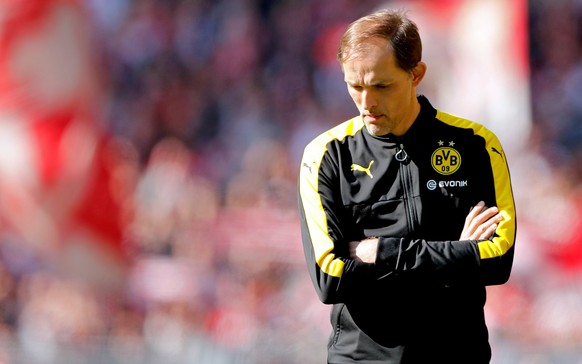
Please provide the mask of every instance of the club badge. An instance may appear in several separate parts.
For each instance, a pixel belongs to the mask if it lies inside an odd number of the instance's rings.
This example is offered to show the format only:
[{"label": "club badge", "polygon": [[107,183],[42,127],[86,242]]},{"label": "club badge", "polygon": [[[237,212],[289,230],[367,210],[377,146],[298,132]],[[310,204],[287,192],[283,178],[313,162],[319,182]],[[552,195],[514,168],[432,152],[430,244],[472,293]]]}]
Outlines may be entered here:
[{"label": "club badge", "polygon": [[447,144],[450,146],[444,146],[444,141],[439,141],[438,143],[440,147],[436,149],[433,153],[431,157],[431,164],[434,170],[443,175],[449,175],[455,173],[459,168],[461,164],[461,156],[459,152],[452,147],[456,144],[452,141]]}]

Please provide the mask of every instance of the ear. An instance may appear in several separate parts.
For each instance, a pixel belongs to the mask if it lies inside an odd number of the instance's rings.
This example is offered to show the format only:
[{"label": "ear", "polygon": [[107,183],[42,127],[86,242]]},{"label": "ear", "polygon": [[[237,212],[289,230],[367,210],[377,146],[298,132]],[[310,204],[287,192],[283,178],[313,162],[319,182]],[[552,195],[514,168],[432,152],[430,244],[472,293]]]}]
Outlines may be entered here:
[{"label": "ear", "polygon": [[414,87],[418,86],[424,77],[425,74],[427,69],[427,65],[423,62],[418,62],[416,66],[413,68],[411,72],[413,85]]}]

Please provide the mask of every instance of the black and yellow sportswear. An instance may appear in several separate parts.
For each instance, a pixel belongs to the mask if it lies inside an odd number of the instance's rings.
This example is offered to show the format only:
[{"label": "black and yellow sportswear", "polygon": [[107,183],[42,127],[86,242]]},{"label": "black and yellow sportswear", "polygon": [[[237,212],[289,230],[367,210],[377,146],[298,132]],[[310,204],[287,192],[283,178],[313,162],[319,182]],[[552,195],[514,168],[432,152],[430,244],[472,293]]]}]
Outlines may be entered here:
[{"label": "black and yellow sportswear", "polygon": [[[482,125],[436,110],[420,95],[421,112],[405,136],[374,136],[368,133],[360,116],[356,117],[333,128],[314,139],[305,149],[301,164],[299,182],[299,203],[304,251],[310,275],[322,302],[334,305],[331,313],[332,333],[329,343],[328,358],[329,363],[488,363],[491,355],[483,309],[486,296],[485,286],[505,283],[508,279],[512,266],[516,228],[515,208],[506,156],[496,136]],[[458,242],[467,214],[479,201],[485,201],[487,207],[496,205],[504,218],[490,240]],[[374,265],[349,259],[348,242],[379,236],[378,254]]]}]

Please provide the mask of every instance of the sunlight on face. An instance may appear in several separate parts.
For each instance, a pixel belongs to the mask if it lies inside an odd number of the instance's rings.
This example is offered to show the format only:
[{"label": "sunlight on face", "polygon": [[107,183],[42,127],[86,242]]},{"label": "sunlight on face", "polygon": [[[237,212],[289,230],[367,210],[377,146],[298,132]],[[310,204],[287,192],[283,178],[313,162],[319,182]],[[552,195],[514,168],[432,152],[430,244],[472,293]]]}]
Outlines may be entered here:
[{"label": "sunlight on face", "polygon": [[420,109],[416,96],[416,88],[424,74],[425,66],[421,61],[412,72],[407,72],[398,66],[392,49],[388,41],[380,38],[368,39],[361,50],[343,63],[344,78],[350,95],[357,107],[369,133],[378,136],[390,134],[403,135],[413,123]]}]

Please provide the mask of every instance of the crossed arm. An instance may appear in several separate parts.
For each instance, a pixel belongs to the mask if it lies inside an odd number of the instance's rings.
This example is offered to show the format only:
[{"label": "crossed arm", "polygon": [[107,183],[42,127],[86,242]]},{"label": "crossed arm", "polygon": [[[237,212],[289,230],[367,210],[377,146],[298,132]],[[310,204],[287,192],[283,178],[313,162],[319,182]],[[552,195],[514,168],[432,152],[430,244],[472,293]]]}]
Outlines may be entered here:
[{"label": "crossed arm", "polygon": [[[495,231],[499,223],[503,218],[496,207],[486,208],[485,204],[481,201],[470,211],[465,220],[464,227],[459,240],[478,240],[487,239],[491,237]],[[378,238],[370,238],[360,241],[353,241],[349,243],[350,257],[357,261],[367,263],[375,263],[377,255],[378,245]]]}]

